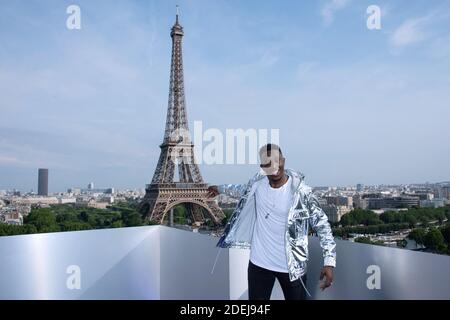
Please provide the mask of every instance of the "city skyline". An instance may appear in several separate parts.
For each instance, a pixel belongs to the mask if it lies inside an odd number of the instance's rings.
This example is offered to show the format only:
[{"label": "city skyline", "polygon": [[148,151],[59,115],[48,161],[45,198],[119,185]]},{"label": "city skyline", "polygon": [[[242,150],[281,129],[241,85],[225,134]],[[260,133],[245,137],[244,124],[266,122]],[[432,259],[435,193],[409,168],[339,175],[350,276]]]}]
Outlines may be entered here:
[{"label": "city skyline", "polygon": [[[347,185],[311,185],[311,187],[316,188],[353,188],[357,189],[358,185],[362,185],[363,188],[371,188],[408,186],[429,185],[450,185],[450,181],[446,181],[435,181],[415,182],[392,184],[383,183],[377,184],[371,184],[359,183]],[[72,189],[90,190],[90,184],[96,184],[90,180],[84,184],[86,185],[69,185],[69,187],[61,189],[54,189],[53,191],[49,191],[49,194],[56,194],[65,193]],[[0,188],[0,191],[8,191],[6,192],[18,191],[24,194],[34,193],[35,195],[39,195],[38,192],[38,173],[34,177],[36,181],[36,186],[29,189],[23,189],[15,187],[11,188]],[[102,185],[97,188],[97,185],[96,190],[118,189],[118,191],[131,190],[141,190],[143,193],[145,190],[145,186],[143,186],[131,187],[133,186],[118,188],[113,185]],[[246,183],[244,180],[243,182],[231,183],[220,183],[217,185],[245,185]],[[49,180],[49,188],[51,185],[51,180]]]},{"label": "city skyline", "polygon": [[[262,2],[235,3],[198,1],[194,3],[179,1],[185,34],[185,78],[189,124],[202,119],[205,128],[279,128],[281,145],[287,157],[287,166],[303,171],[310,185],[405,184],[450,181],[450,150],[445,147],[445,138],[450,132],[444,121],[450,115],[448,86],[450,78],[449,4],[444,1],[411,4],[406,1],[395,2],[377,1],[383,12],[381,30],[370,31],[366,27],[368,1],[320,1],[316,3],[288,3],[282,7]],[[4,93],[0,109],[4,116],[0,120],[0,189],[37,190],[37,167],[50,168],[49,193],[94,181],[99,186],[142,188],[149,183],[157,162],[167,106],[167,91],[169,83],[170,47],[168,32],[175,16],[175,2],[131,1],[113,5],[106,1],[90,2],[78,1],[82,14],[82,30],[72,31],[65,29],[66,7],[71,3],[53,1],[1,4],[0,38],[5,39],[5,48],[0,51],[0,85]],[[201,165],[205,180],[214,184],[243,183],[258,169],[256,165]]]}]

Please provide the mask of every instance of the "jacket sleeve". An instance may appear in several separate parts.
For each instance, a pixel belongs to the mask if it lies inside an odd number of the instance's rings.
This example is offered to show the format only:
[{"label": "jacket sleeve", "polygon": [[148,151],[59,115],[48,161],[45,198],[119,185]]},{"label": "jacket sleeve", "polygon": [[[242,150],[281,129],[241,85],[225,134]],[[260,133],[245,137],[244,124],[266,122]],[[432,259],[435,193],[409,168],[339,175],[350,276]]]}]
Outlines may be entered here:
[{"label": "jacket sleeve", "polygon": [[336,244],[333,237],[331,227],[328,221],[328,218],[322,208],[321,208],[317,198],[311,190],[307,195],[307,205],[310,215],[309,222],[314,231],[316,231],[319,237],[320,243],[323,253],[324,262],[324,266],[329,266],[336,267]]},{"label": "jacket sleeve", "polygon": [[247,192],[248,188],[244,188],[244,189],[240,195],[240,198],[236,207],[227,222],[225,226],[224,231],[216,245],[218,247],[226,248],[229,247],[229,243],[226,240],[230,232],[235,225],[238,220],[239,217],[242,209],[246,201],[246,199],[242,196]]},{"label": "jacket sleeve", "polygon": [[236,207],[233,212],[226,224],[224,231],[217,244],[215,246],[225,248],[229,245],[226,241],[226,239],[231,230],[235,225],[238,220],[240,214],[242,209],[245,204],[248,194],[255,181],[259,178],[259,174],[255,174],[248,182],[247,184],[242,184],[238,185],[233,188],[232,185],[224,185],[217,187],[220,193],[226,192],[231,190],[239,192],[239,200]]}]

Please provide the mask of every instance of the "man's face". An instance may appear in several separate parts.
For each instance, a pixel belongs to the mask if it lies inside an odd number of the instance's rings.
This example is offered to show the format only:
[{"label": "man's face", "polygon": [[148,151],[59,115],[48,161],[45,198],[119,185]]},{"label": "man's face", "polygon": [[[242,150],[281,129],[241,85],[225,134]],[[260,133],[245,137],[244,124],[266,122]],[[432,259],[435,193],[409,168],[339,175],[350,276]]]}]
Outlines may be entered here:
[{"label": "man's face", "polygon": [[260,162],[261,174],[266,175],[270,178],[277,179],[277,177],[281,177],[284,169],[284,159],[278,150],[272,150],[268,152],[263,151],[260,155]]}]

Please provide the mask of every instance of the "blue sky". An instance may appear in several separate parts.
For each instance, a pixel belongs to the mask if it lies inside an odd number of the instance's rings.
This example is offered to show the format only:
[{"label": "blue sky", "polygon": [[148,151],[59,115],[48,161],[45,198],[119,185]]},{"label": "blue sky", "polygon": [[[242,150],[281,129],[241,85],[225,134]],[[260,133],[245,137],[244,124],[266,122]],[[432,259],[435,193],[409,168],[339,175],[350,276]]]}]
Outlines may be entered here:
[{"label": "blue sky", "polygon": [[[217,1],[201,0],[179,1],[126,1],[0,0],[0,189],[37,190],[37,167],[50,168],[50,191],[62,191],[71,186],[86,186],[91,180],[99,187],[142,187],[151,180],[158,156],[165,123],[168,92],[171,43],[169,33],[173,24],[176,4],[181,6],[181,22],[185,30],[184,45],[185,82],[189,123],[202,119],[204,129],[279,128],[281,144],[289,167],[303,171],[311,185],[334,185],[406,183],[450,180],[450,150],[448,146],[450,109],[450,4],[447,0],[407,1],[324,0],[320,1]],[[245,182],[257,168],[251,165],[201,165],[205,181],[216,184]],[[82,30],[66,29],[66,7],[72,4],[81,6]],[[378,5],[382,11],[382,30],[368,30],[366,8],[372,4]]]}]

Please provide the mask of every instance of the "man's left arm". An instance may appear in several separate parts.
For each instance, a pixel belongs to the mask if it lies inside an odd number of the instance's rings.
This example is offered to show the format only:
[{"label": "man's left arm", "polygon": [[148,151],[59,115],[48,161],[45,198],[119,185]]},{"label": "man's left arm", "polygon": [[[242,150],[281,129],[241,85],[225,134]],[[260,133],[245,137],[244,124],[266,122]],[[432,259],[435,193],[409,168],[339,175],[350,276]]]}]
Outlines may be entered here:
[{"label": "man's left arm", "polygon": [[333,269],[336,265],[336,245],[328,218],[322,208],[321,208],[317,198],[312,192],[308,192],[307,201],[308,209],[310,213],[310,217],[309,222],[314,231],[318,234],[321,248],[322,248],[324,261],[324,265],[320,275],[320,280],[326,278],[321,288],[324,289],[327,287],[331,286],[333,279]]}]

